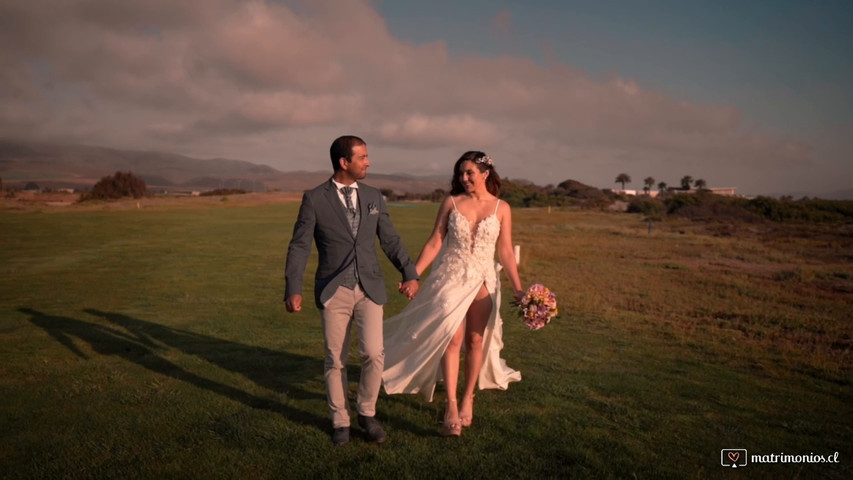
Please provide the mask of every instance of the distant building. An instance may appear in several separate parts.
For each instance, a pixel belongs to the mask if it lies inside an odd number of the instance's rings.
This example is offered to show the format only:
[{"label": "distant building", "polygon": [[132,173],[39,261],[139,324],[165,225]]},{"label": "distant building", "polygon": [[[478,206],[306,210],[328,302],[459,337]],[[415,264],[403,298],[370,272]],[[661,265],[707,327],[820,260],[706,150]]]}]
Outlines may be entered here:
[{"label": "distant building", "polygon": [[[736,196],[736,187],[718,187],[716,188],[708,188],[702,189],[717,195],[726,196]],[[669,187],[666,192],[675,193],[695,193],[699,191],[697,188],[684,189],[679,187]],[[612,193],[634,196],[638,195],[638,190],[610,189]],[[659,191],[651,190],[648,193],[644,192],[639,193],[654,198],[659,195]]]},{"label": "distant building", "polygon": [[718,195],[727,196],[735,196],[736,187],[723,187],[719,188],[712,188],[708,189],[713,193]]},{"label": "distant building", "polygon": [[[736,187],[718,187],[714,188],[705,188],[701,190],[708,191],[714,194],[724,196],[736,196]],[[672,192],[679,193],[697,193],[699,189],[692,188],[688,189],[684,189],[676,187],[667,189]]]}]

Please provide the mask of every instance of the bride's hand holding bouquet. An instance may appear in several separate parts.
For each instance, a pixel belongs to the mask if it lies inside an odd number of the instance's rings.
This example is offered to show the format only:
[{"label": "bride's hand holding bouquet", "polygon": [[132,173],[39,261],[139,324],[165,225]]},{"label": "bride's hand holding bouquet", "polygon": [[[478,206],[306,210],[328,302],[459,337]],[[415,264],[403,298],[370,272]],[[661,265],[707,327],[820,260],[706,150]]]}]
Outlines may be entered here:
[{"label": "bride's hand holding bouquet", "polygon": [[530,330],[535,330],[540,329],[550,322],[558,313],[557,303],[555,294],[548,288],[541,284],[533,284],[524,292],[520,296],[516,293],[518,311],[520,318]]}]

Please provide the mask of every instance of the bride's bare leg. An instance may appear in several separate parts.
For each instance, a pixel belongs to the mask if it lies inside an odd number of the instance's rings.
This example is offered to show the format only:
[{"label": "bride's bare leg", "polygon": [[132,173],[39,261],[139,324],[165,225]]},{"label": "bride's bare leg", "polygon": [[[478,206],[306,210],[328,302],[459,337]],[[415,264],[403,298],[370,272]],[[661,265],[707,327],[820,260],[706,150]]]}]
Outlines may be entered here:
[{"label": "bride's bare leg", "polygon": [[465,384],[459,416],[463,426],[470,426],[473,418],[474,393],[483,359],[483,337],[493,305],[491,297],[486,287],[482,286],[468,310],[466,317],[466,327],[465,344],[466,348],[465,361]]},{"label": "bride's bare leg", "polygon": [[459,413],[457,401],[457,390],[459,371],[461,347],[465,336],[465,326],[464,322],[459,328],[452,338],[442,358],[441,364],[442,372],[447,392],[447,399],[445,408],[445,412],[443,433],[446,435],[459,435],[461,432],[461,425],[459,421]]}]

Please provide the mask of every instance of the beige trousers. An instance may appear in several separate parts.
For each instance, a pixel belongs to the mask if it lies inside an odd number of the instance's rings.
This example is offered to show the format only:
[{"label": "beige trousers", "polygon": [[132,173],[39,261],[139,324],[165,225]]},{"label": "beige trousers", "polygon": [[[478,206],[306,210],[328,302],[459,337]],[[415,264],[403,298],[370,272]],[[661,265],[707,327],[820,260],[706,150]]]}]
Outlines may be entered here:
[{"label": "beige trousers", "polygon": [[371,417],[375,415],[375,407],[381,385],[381,378],[384,366],[383,331],[383,307],[370,300],[358,285],[352,290],[341,286],[323,307],[322,317],[325,347],[325,378],[328,404],[334,428],[350,427],[350,406],[347,398],[348,382],[346,367],[349,352],[352,326],[354,322],[358,332],[358,350],[361,360],[362,368],[357,394],[357,414]]}]

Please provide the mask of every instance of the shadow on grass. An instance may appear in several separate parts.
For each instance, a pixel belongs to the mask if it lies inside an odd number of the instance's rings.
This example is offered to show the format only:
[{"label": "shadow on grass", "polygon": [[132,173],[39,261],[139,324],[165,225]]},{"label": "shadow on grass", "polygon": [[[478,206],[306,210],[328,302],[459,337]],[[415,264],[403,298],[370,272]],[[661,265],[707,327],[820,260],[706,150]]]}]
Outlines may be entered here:
[{"label": "shadow on grass", "polygon": [[441,430],[445,401],[428,402],[419,394],[388,394],[380,392],[379,405],[384,404],[384,409],[396,412],[405,412],[410,415],[427,419],[426,422],[414,423],[405,419],[402,415],[398,417],[389,416],[388,421],[400,429],[422,437],[442,437]]},{"label": "shadow on grass", "polygon": [[325,402],[325,395],[307,391],[301,385],[313,380],[317,375],[317,359],[238,343],[173,328],[116,313],[85,309],[86,313],[99,317],[123,328],[127,332],[78,319],[62,316],[49,315],[30,308],[22,307],[18,310],[31,317],[30,321],[44,330],[73,353],[83,358],[89,357],[75,345],[75,339],[86,342],[95,351],[102,355],[114,355],[141,366],[151,371],[188,383],[239,402],[249,407],[276,412],[297,423],[312,425],[325,432],[329,426],[329,419],[275,401],[259,397],[247,392],[191,372],[165,358],[162,354],[168,348],[178,349],[186,354],[202,358],[222,368],[242,375],[269,390],[286,393],[290,397],[300,399],[315,399],[319,402]]}]

